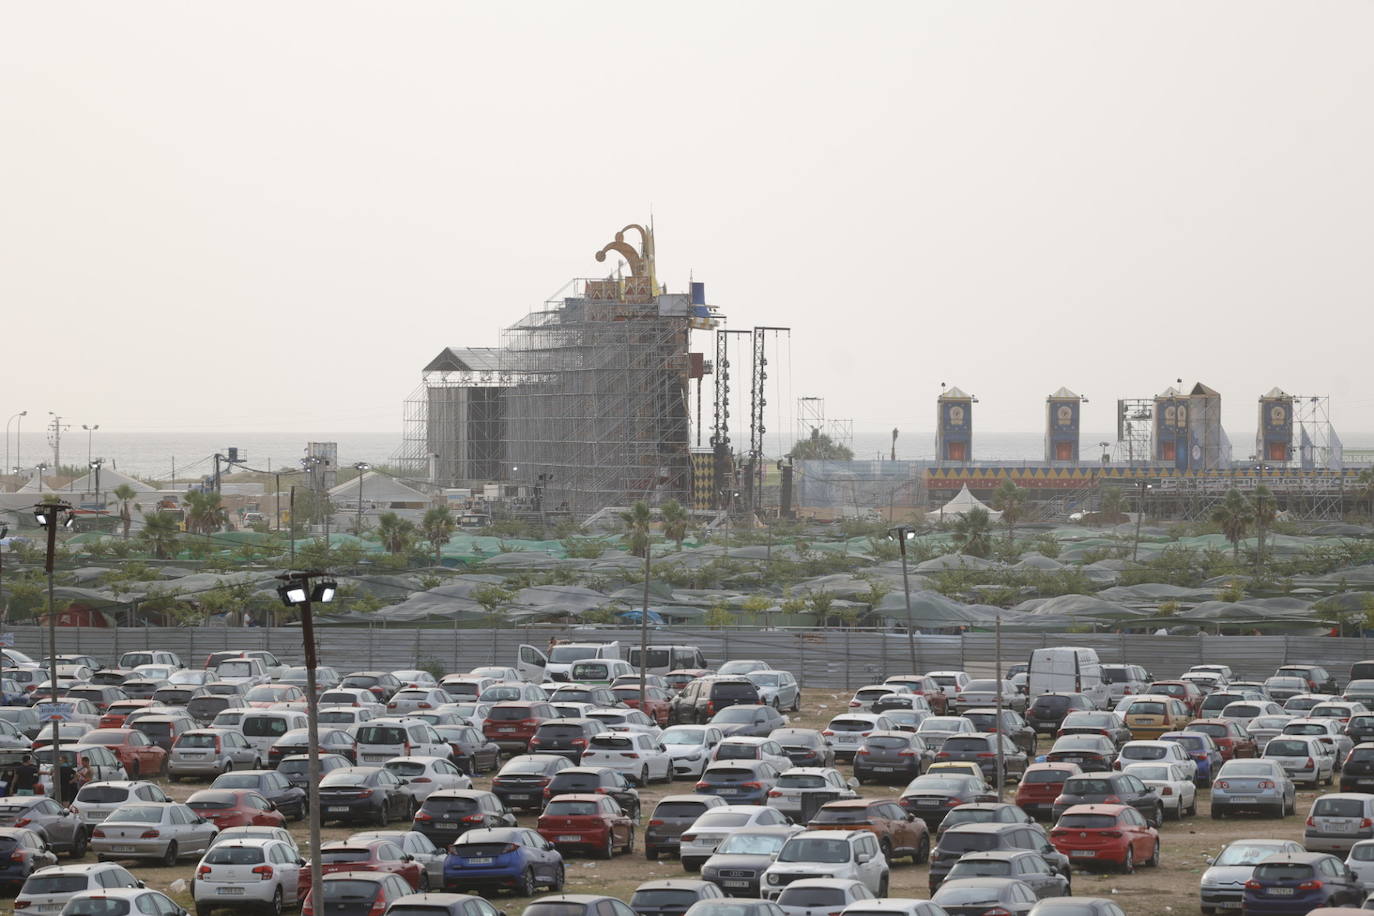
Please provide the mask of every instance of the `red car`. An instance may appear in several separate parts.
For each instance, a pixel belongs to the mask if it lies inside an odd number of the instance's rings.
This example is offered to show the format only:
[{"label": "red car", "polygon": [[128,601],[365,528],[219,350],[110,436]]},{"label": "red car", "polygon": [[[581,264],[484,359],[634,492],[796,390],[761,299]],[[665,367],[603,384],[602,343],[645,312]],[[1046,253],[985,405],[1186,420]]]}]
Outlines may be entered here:
[{"label": "red car", "polygon": [[546,720],[559,718],[549,702],[533,701],[508,701],[493,704],[483,725],[483,734],[488,740],[497,744],[504,752],[524,752],[539,726]]},{"label": "red car", "polygon": [[130,779],[134,779],[163,774],[166,765],[167,751],[153,743],[143,732],[128,728],[99,728],[82,735],[81,743],[102,745],[110,749],[124,768]]},{"label": "red car", "polygon": [[[643,708],[644,712],[660,726],[665,727],[670,724],[670,698],[666,691],[661,688],[653,686],[645,686],[646,704]],[[613,692],[623,705],[632,708],[640,709],[640,688],[636,685],[622,685],[613,688]]]},{"label": "red car", "polygon": [[1207,734],[1211,736],[1221,752],[1224,762],[1236,758],[1253,758],[1258,756],[1257,742],[1237,719],[1198,719],[1187,725],[1182,731]]},{"label": "red car", "polygon": [[[321,849],[321,868],[322,876],[340,872],[384,872],[399,875],[415,890],[423,892],[429,890],[429,881],[424,865],[404,853],[396,842],[383,838],[356,841],[346,840],[325,843]],[[300,894],[303,898],[311,888],[311,870],[304,866],[300,871]]]},{"label": "red car", "polygon": [[884,683],[906,686],[914,694],[924,697],[935,716],[942,716],[947,714],[949,699],[939,684],[931,677],[920,675],[903,675],[890,678]]},{"label": "red car", "polygon": [[584,792],[557,796],[550,801],[537,821],[537,832],[561,851],[571,848],[586,849],[598,857],[608,859],[614,855],[617,848],[624,853],[632,852],[634,844],[634,824],[612,797]]},{"label": "red car", "polygon": [[1034,763],[1027,767],[1017,785],[1015,804],[1034,816],[1041,813],[1048,816],[1052,811],[1054,800],[1062,793],[1065,780],[1072,776],[1079,775],[1083,772],[1078,765],[1067,762],[1057,763]]},{"label": "red car", "polygon": [[155,705],[151,699],[132,699],[111,703],[98,722],[97,728],[122,728],[128,715],[136,710]]},{"label": "red car", "polygon": [[1143,690],[1143,694],[1168,696],[1181,701],[1188,707],[1189,714],[1195,716],[1199,715],[1204,697],[1202,690],[1192,681],[1172,680],[1170,681],[1156,681]]},{"label": "red car", "polygon": [[1076,805],[1066,809],[1050,833],[1051,844],[1080,867],[1115,865],[1129,873],[1139,864],[1155,867],[1159,866],[1160,840],[1158,831],[1147,823],[1143,816],[1133,806],[1099,804],[1095,805]]},{"label": "red car", "polygon": [[283,815],[275,809],[274,805],[257,792],[249,790],[209,789],[193,793],[185,803],[199,815],[213,822],[220,830],[238,826],[258,826],[285,827],[286,821]]}]

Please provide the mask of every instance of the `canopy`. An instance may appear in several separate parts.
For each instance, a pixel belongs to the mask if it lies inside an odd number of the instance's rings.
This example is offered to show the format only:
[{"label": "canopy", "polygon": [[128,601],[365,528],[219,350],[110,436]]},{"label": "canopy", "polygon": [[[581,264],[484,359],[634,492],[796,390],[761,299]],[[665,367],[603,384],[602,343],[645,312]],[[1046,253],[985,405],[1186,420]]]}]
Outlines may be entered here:
[{"label": "canopy", "polygon": [[964,485],[958,494],[942,507],[931,511],[927,513],[927,519],[932,522],[938,522],[942,520],[962,516],[975,509],[981,509],[987,512],[991,521],[1000,520],[1002,513],[997,510],[993,510],[979,500],[969,491],[968,486]]}]

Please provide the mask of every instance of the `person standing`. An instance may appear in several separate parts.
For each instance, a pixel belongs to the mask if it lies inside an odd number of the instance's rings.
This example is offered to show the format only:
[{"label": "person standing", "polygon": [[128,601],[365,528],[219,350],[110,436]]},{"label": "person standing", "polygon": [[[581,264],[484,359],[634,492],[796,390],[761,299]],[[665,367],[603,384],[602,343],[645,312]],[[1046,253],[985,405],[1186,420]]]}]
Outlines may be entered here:
[{"label": "person standing", "polygon": [[33,796],[39,769],[34,764],[31,755],[25,754],[20,763],[13,769],[13,778],[10,792],[15,795],[22,796]]}]

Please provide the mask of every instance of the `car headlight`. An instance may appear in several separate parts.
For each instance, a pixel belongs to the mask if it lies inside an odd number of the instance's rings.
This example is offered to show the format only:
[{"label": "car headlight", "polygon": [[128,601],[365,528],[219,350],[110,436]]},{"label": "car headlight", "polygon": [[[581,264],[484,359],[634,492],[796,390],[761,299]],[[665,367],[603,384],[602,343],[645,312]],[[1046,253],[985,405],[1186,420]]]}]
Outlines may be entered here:
[{"label": "car headlight", "polygon": [[770,884],[776,885],[781,883],[781,876],[774,874],[776,875],[769,875],[768,880]]},{"label": "car headlight", "polygon": [[685,757],[686,760],[693,761],[699,760],[702,758],[702,754],[699,752],[695,752]]}]

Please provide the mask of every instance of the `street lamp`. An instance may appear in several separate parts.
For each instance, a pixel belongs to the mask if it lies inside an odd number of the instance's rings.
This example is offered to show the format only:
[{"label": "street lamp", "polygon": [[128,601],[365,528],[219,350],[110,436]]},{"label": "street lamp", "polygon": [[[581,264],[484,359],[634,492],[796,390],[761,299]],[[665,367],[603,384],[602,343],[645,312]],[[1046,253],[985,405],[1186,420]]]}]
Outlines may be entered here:
[{"label": "street lamp", "polygon": [[[46,529],[47,537],[45,568],[47,575],[49,637],[49,671],[51,694],[51,702],[55,705],[58,701],[56,626],[57,617],[54,596],[54,565],[57,527],[71,528],[75,522],[70,504],[59,502],[45,502],[33,507],[34,516],[40,526]],[[55,711],[52,715],[52,755],[51,778],[54,800],[59,806],[63,804],[63,792],[60,761],[60,717]]]},{"label": "street lamp", "polygon": [[355,526],[355,532],[360,538],[362,534],[363,496],[363,475],[370,469],[370,465],[365,462],[358,462],[353,465],[354,469],[358,471],[358,482],[359,486],[358,495],[358,499],[357,518]]},{"label": "street lamp", "polygon": [[[9,435],[10,423],[13,423],[17,418],[20,422],[19,424],[22,428],[22,418],[27,415],[27,411],[23,410],[13,415],[8,419],[6,429],[6,441],[5,445],[6,451],[5,466],[2,473],[8,474],[11,470],[11,466],[9,462]],[[16,434],[16,464],[13,469],[17,472],[19,463],[18,456],[20,450],[18,437]]]},{"label": "street lamp", "polygon": [[1149,490],[1153,489],[1153,485],[1141,480],[1136,482],[1138,490],[1137,507],[1137,522],[1135,528],[1132,559],[1133,563],[1137,560],[1141,526],[1143,519],[1145,503],[1145,495]]},{"label": "street lamp", "polygon": [[88,464],[90,463],[93,453],[93,433],[100,428],[99,424],[87,425],[82,423],[82,429],[88,432]]},{"label": "street lamp", "polygon": [[316,681],[316,669],[318,665],[317,648],[313,631],[313,602],[329,603],[333,601],[337,592],[337,582],[318,571],[291,573],[278,577],[282,583],[277,590],[283,604],[300,610],[306,673],[306,694],[308,725],[308,793],[310,864],[313,892],[323,895],[321,852],[321,817],[319,793],[320,771],[318,749],[318,695]]},{"label": "street lamp", "polygon": [[911,668],[913,674],[921,673],[917,663],[916,646],[914,636],[914,627],[911,604],[907,560],[907,542],[913,539],[917,535],[914,526],[902,525],[891,528],[888,533],[889,537],[897,540],[900,552],[907,623],[907,630]]}]

